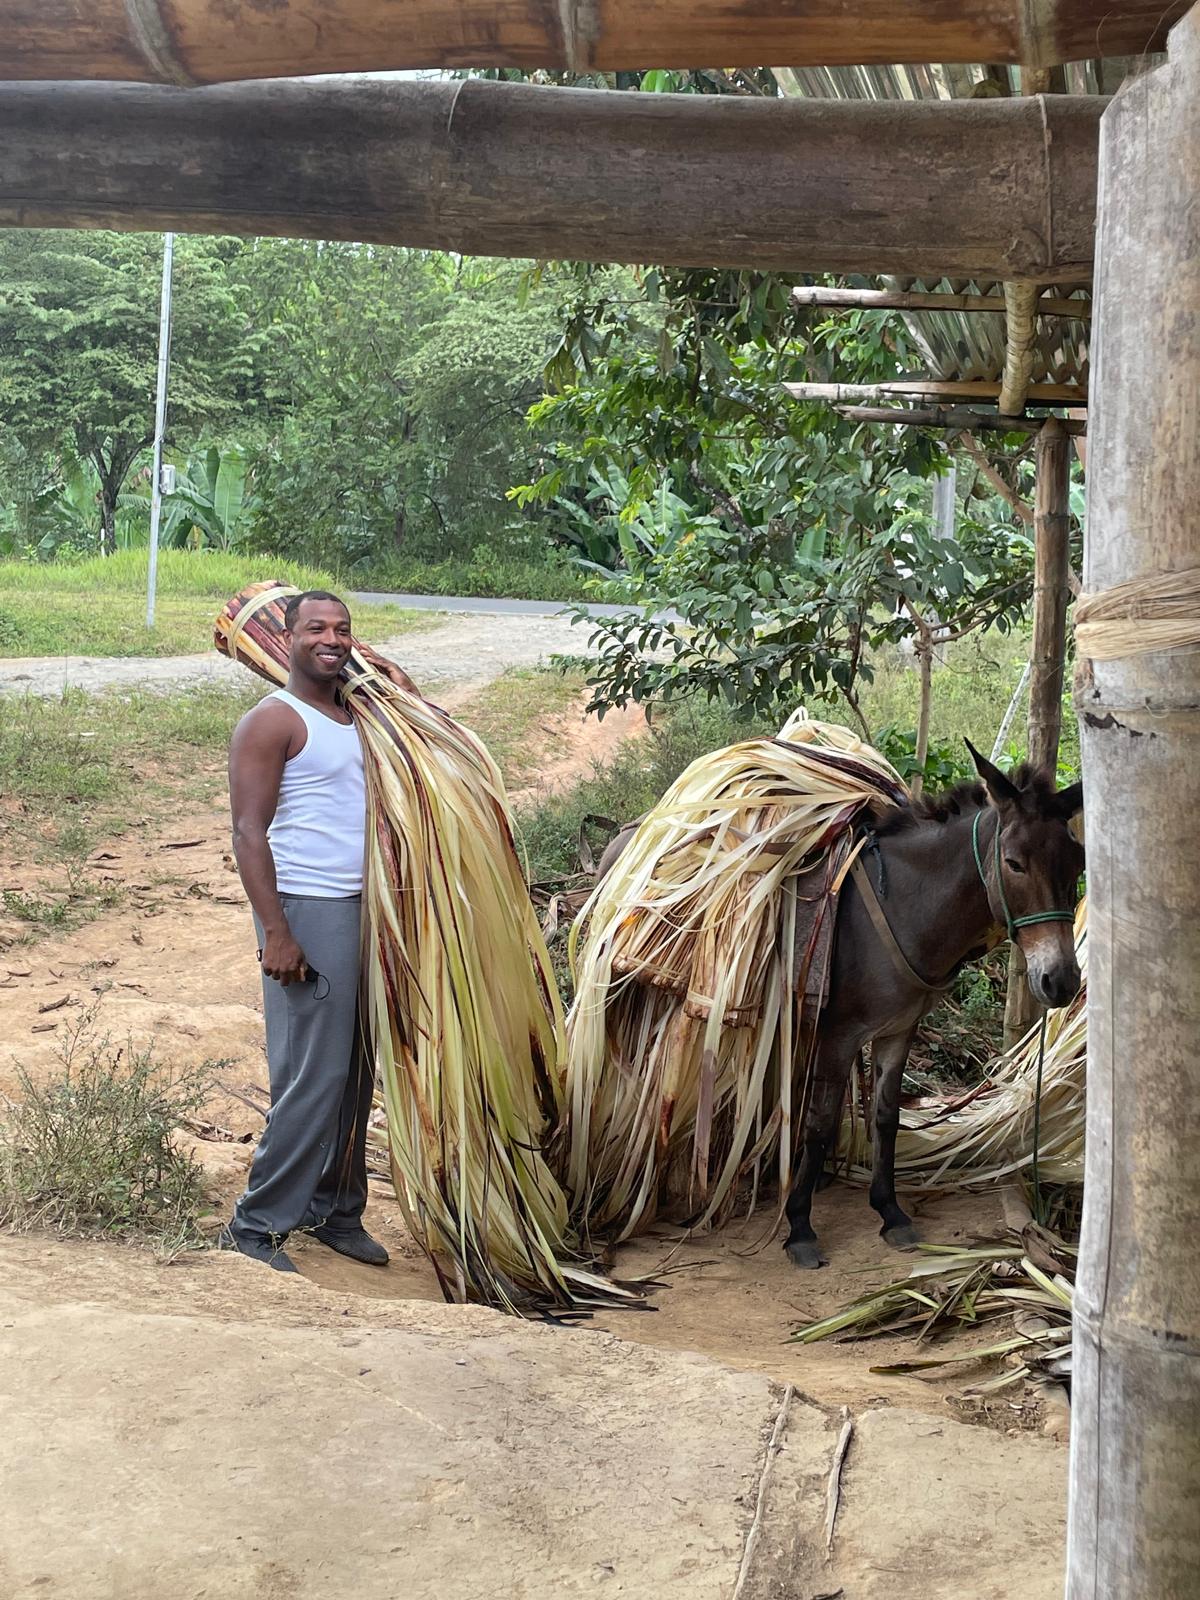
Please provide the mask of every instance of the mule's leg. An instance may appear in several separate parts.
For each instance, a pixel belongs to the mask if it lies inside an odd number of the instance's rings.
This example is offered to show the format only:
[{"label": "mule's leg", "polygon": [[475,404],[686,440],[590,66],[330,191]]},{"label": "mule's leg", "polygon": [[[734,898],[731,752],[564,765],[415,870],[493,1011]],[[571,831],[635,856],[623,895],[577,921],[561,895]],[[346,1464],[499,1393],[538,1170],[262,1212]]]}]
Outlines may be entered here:
[{"label": "mule's leg", "polygon": [[811,1097],[805,1122],[801,1155],[786,1206],[789,1231],[784,1247],[790,1259],[797,1267],[818,1268],[826,1263],[811,1223],[812,1196],[824,1166],[827,1153],[835,1138],[846,1083],[855,1054],[853,1047],[839,1047],[836,1040],[822,1039],[818,1047]]},{"label": "mule's leg", "polygon": [[873,1048],[876,1082],[874,1100],[874,1142],[872,1181],[869,1193],[870,1203],[882,1219],[881,1235],[888,1244],[901,1249],[909,1249],[919,1242],[919,1232],[897,1202],[894,1167],[896,1137],[898,1132],[902,1076],[915,1030],[910,1029],[903,1033],[875,1040]]}]

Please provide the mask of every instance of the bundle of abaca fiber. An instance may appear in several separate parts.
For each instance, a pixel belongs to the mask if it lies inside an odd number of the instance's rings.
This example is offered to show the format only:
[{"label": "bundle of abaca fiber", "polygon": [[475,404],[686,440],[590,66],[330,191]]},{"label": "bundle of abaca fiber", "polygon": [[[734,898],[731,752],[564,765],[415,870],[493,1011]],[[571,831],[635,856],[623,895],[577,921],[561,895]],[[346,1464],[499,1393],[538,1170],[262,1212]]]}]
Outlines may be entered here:
[{"label": "bundle of abaca fiber", "polygon": [[566,1181],[575,1213],[585,1225],[623,1239],[649,1223],[660,1208],[701,1225],[720,1218],[744,1177],[777,1160],[781,1194],[786,1192],[823,974],[836,896],[853,847],[852,824],[868,806],[900,804],[907,791],[883,757],[844,728],[812,721],[800,710],[774,738],[751,739],[702,757],[680,776],[640,825],[618,862],[584,907],[571,938],[577,992],[568,1020]]},{"label": "bundle of abaca fiber", "polygon": [[[368,796],[363,1017],[385,1093],[391,1166],[397,1194],[412,1233],[431,1258],[447,1298],[479,1301],[512,1311],[565,1310],[629,1297],[587,1267],[569,1224],[566,1198],[542,1152],[562,1118],[561,1006],[548,955],[514,847],[502,777],[482,743],[438,708],[382,678],[356,649],[342,675],[342,694],[362,738]],[[278,686],[288,679],[283,608],[293,588],[269,582],[250,586],[228,603],[215,623],[215,646]]]}]

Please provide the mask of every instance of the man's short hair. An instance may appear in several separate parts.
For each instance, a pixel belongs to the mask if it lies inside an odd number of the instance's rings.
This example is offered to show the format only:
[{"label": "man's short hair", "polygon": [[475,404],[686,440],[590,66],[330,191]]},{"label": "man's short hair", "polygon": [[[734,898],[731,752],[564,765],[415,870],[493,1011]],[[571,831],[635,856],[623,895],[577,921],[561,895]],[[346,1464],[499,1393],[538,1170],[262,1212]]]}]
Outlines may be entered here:
[{"label": "man's short hair", "polygon": [[284,617],[285,626],[289,632],[293,630],[302,604],[307,601],[332,601],[341,606],[346,612],[348,620],[350,616],[349,608],[340,596],[324,590],[309,590],[293,596],[289,600],[285,608]]}]

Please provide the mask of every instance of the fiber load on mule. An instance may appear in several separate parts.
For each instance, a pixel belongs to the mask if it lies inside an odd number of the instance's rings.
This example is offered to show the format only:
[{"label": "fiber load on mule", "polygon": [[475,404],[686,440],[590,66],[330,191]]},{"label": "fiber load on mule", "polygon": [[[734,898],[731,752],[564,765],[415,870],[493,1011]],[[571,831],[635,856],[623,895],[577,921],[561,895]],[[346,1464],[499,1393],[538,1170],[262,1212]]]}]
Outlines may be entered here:
[{"label": "fiber load on mule", "polygon": [[754,1178],[753,1204],[761,1169],[776,1161],[781,1195],[787,1190],[801,1095],[823,992],[837,892],[854,850],[854,825],[870,807],[894,807],[908,799],[904,784],[882,756],[843,727],[812,721],[802,709],[772,738],[754,738],[702,757],[681,775],[647,816],[579,916],[569,945],[577,992],[567,1023],[568,1187],[576,1211],[591,1227],[624,1239],[649,1223],[659,1210],[703,1224],[722,1219],[747,1173]]},{"label": "fiber load on mule", "polygon": [[[1036,1160],[1040,1180],[1055,1185],[1082,1185],[1086,1100],[1087,1006],[1087,905],[1084,899],[1077,909],[1075,925],[1076,952],[1083,979],[1080,990],[1067,1006],[1047,1013],[1044,1053],[1039,1022],[1015,1046],[989,1063],[983,1082],[938,1109],[903,1111],[895,1156],[896,1177],[909,1189],[940,1192],[981,1188],[1031,1177],[1035,1158],[1035,1118],[1037,1123]],[[853,1181],[870,1182],[870,1134],[864,1120],[850,1109],[845,1117],[840,1157]],[[1038,1060],[1042,1062],[1039,1110],[1038,1103]]]},{"label": "fiber load on mule", "polygon": [[[481,741],[438,708],[382,678],[356,649],[343,673],[342,692],[362,739],[369,809],[363,895],[365,948],[361,1018],[384,1088],[392,1175],[407,1224],[432,1261],[447,1299],[478,1300],[511,1311],[566,1309],[629,1297],[586,1266],[568,1222],[567,1200],[542,1152],[562,1116],[561,1006],[549,958],[515,851],[502,777]],[[275,582],[254,584],[229,601],[215,623],[215,646],[277,686],[289,678],[283,607],[294,589]]]}]

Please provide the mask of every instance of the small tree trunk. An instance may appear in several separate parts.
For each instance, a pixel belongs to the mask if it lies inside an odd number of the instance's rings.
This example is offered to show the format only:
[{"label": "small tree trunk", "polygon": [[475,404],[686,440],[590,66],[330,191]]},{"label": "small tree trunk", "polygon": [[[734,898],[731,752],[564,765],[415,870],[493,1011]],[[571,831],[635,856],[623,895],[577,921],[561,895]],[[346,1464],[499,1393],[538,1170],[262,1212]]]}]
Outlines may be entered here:
[{"label": "small tree trunk", "polygon": [[[1036,457],[1034,607],[1027,756],[1034,767],[1055,770],[1059,750],[1065,649],[1065,623],[1069,594],[1069,526],[1070,438],[1057,420],[1052,418],[1042,428],[1037,438]],[[1026,963],[1015,943],[1011,949],[1003,1040],[1006,1050],[1024,1036],[1040,1012],[1025,980]]]},{"label": "small tree trunk", "polygon": [[99,499],[101,516],[100,537],[100,554],[105,557],[115,551],[115,511],[106,485],[102,484]]},{"label": "small tree trunk", "polygon": [[917,767],[911,786],[912,794],[919,797],[923,791],[924,779],[924,768],[928,755],[931,709],[932,669],[932,635],[927,629],[922,632],[917,646],[920,683],[920,695],[916,738],[915,759]]},{"label": "small tree trunk", "polygon": [[[1200,770],[1200,653],[1147,650],[1144,637],[1116,659],[1080,660],[1077,696],[1083,745],[1089,884],[1089,964],[1086,1177],[1078,1278],[1074,1299],[1074,1359],[1067,1588],[1068,1600],[1191,1600],[1200,1593],[1200,904],[1200,854],[1196,841],[1197,774]],[[1090,594],[1200,566],[1200,205],[1200,8],[1192,8],[1171,34],[1169,64],[1128,85],[1104,114],[1085,586]],[[1179,613],[1195,627],[1195,604]]]}]

